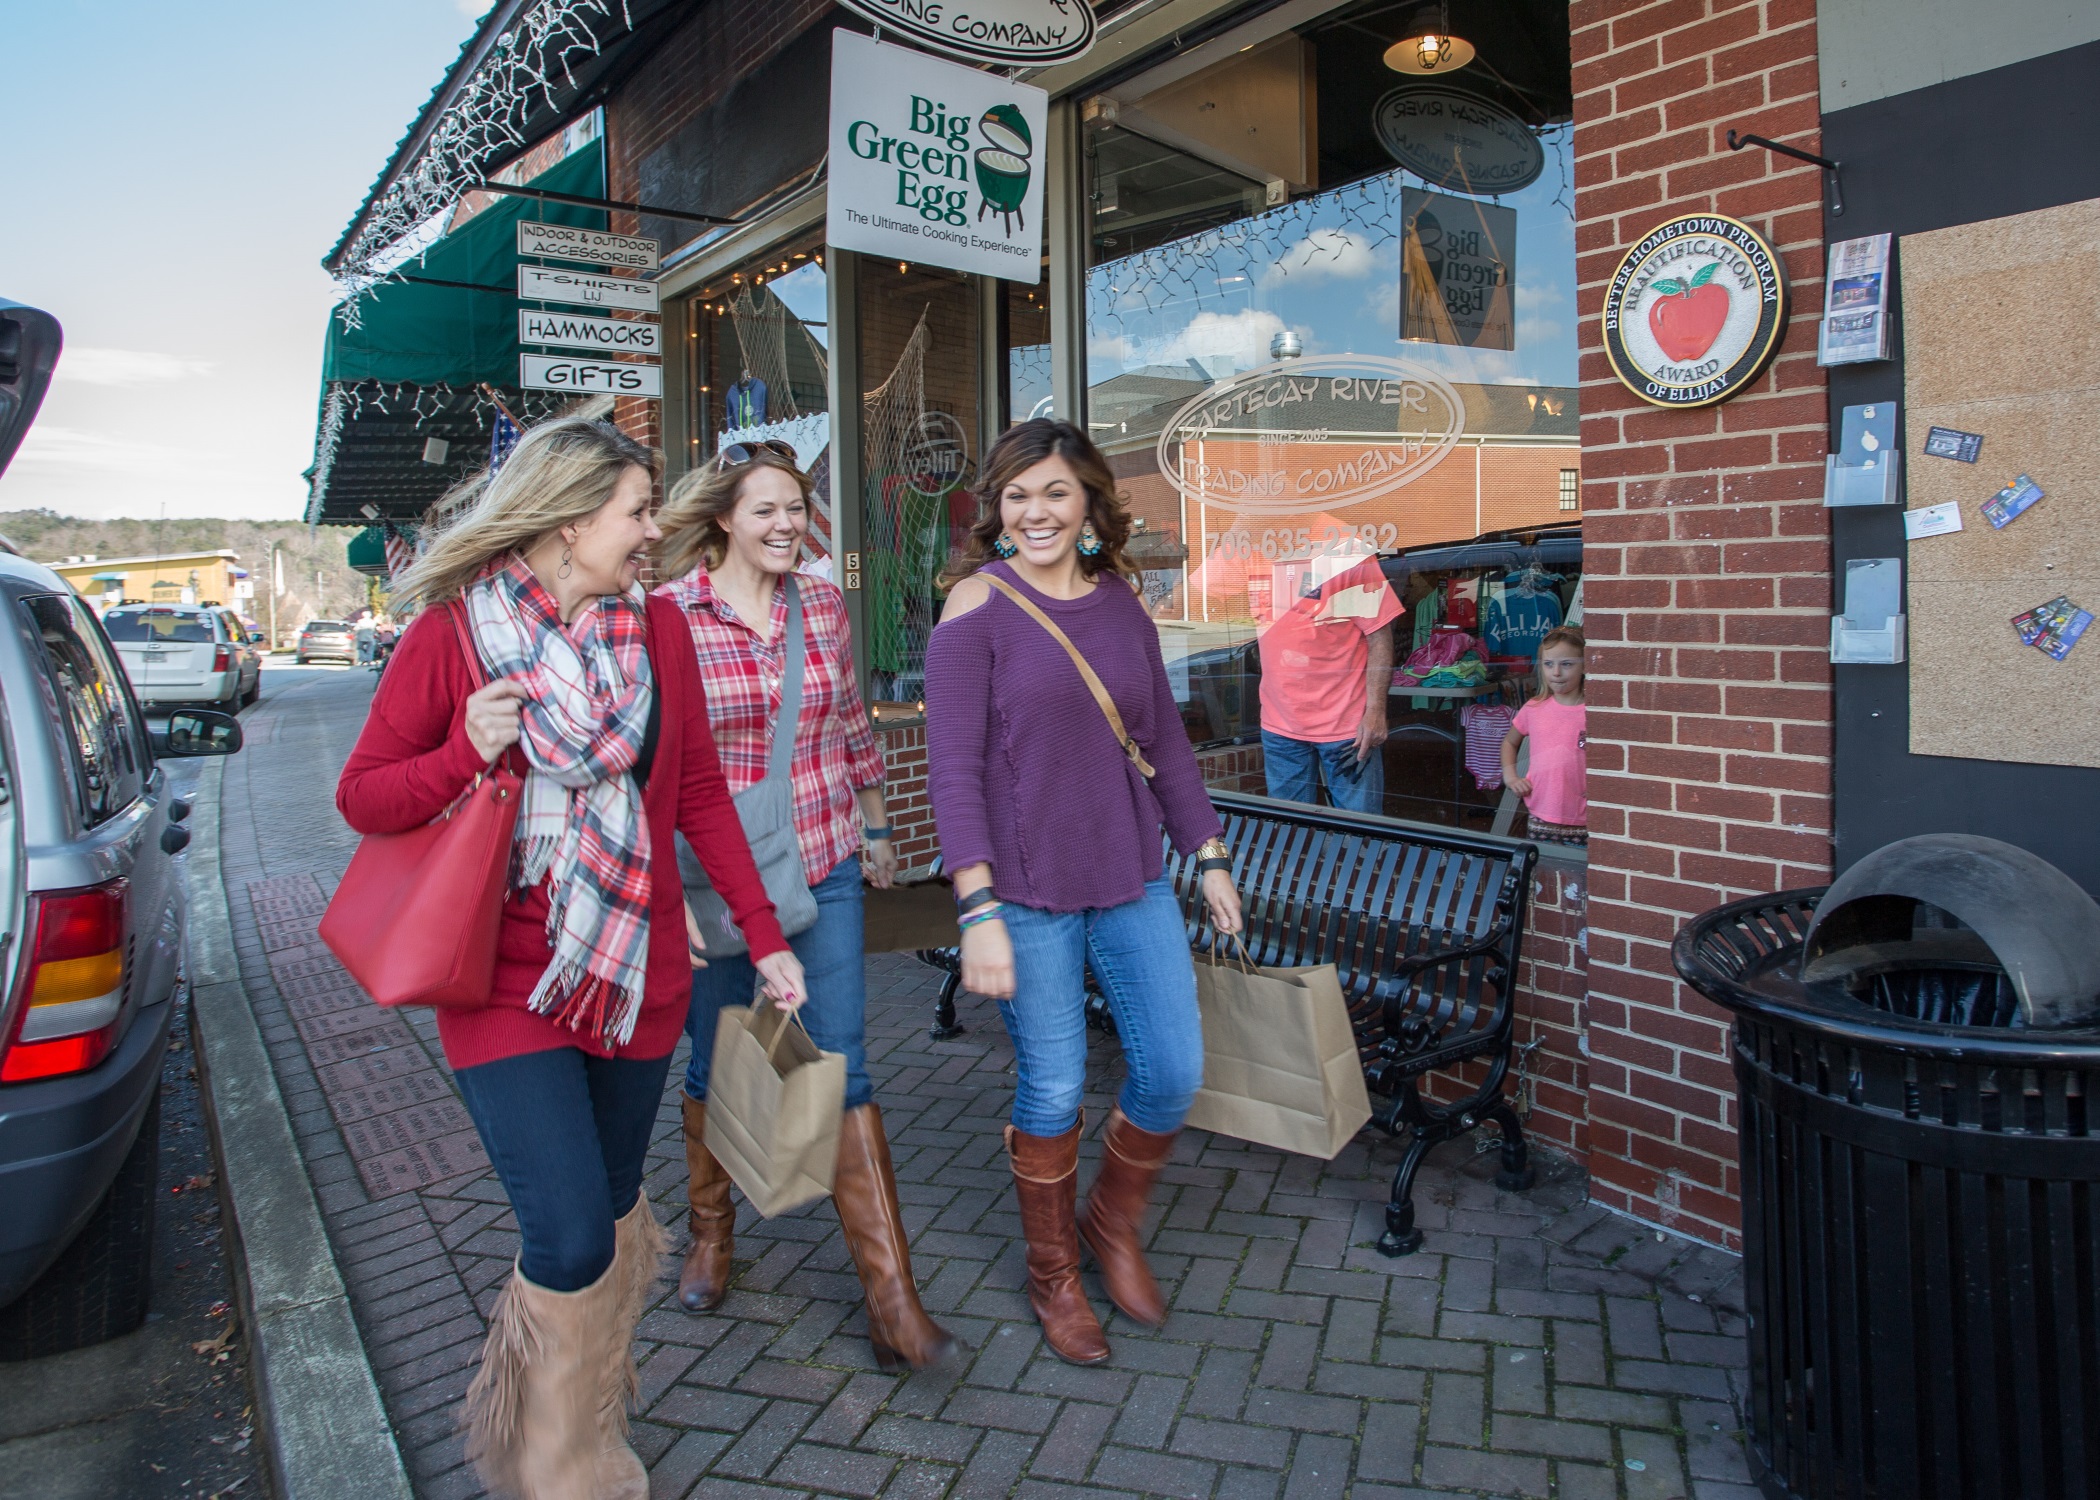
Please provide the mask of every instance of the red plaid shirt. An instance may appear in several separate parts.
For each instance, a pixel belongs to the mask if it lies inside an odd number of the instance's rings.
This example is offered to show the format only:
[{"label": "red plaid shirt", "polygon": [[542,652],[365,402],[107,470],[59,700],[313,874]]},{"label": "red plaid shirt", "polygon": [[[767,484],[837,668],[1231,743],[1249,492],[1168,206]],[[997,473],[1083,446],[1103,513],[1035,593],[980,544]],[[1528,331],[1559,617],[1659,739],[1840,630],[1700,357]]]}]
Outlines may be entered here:
[{"label": "red plaid shirt", "polygon": [[[801,711],[791,769],[794,816],[806,879],[814,884],[860,847],[862,822],[854,793],[884,783],[884,759],[858,691],[842,594],[831,582],[799,574],[806,642]],[[772,727],[780,712],[786,662],[786,590],[775,588],[770,629],[765,641],[715,593],[705,566],[656,590],[678,604],[690,627],[704,687],[709,720],[731,794],[756,784],[766,774]]]}]

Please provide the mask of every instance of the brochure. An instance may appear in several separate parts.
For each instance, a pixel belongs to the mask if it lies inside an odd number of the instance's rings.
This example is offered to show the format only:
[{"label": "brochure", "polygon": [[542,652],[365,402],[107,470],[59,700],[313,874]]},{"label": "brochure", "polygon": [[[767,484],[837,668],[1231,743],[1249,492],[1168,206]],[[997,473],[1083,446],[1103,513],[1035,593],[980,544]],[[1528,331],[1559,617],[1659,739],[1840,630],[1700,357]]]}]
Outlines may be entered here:
[{"label": "brochure", "polygon": [[1826,299],[1819,339],[1818,364],[1825,366],[1880,360],[1888,357],[1889,261],[1892,235],[1883,234],[1835,242],[1830,249],[1826,271]]}]

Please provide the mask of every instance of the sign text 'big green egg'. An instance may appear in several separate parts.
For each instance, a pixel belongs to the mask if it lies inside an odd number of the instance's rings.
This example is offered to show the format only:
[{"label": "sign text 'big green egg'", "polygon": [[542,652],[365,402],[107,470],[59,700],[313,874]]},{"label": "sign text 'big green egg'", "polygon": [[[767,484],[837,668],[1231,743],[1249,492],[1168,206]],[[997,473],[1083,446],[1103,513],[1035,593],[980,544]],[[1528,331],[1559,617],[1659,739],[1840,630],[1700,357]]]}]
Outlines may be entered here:
[{"label": "sign text 'big green egg'", "polygon": [[833,32],[827,242],[839,248],[1032,284],[1041,280],[1043,159],[1048,97],[1043,90],[839,29]]}]

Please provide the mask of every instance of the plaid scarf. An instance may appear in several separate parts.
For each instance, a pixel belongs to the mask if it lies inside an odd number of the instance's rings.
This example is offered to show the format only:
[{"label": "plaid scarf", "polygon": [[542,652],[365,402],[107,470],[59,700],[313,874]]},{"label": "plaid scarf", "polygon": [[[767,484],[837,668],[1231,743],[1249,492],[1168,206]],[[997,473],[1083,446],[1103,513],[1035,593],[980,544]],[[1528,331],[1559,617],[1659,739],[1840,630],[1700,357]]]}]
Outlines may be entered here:
[{"label": "plaid scarf", "polygon": [[651,893],[651,846],[641,793],[631,773],[643,744],[653,688],[644,632],[642,591],[601,598],[564,627],[555,603],[520,557],[492,569],[465,592],[476,644],[492,678],[513,678],[530,691],[521,703],[522,745],[529,765],[515,831],[511,883],[521,890],[549,881],[548,939],[555,955],[528,1002],[531,1009],[589,1034],[607,1050],[630,1041],[644,994]]}]

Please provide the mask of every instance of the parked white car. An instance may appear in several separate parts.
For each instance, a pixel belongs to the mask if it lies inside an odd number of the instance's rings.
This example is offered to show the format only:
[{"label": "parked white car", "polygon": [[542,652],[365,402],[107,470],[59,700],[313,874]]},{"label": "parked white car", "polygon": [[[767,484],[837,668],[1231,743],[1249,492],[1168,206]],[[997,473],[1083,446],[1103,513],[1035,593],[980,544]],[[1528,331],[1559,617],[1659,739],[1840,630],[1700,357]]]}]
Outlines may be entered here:
[{"label": "parked white car", "polygon": [[254,702],[260,693],[261,656],[257,646],[230,610],[217,607],[155,604],[117,606],[107,611],[102,622],[118,653],[135,692],[142,704],[217,704],[230,709]]}]

